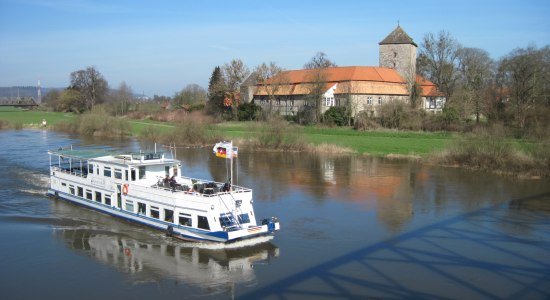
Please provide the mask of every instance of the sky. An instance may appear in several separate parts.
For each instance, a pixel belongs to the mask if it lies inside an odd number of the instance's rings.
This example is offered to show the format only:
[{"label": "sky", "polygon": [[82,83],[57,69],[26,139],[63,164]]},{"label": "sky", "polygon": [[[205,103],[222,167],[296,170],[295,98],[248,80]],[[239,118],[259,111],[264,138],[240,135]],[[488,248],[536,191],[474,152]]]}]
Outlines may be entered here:
[{"label": "sky", "polygon": [[93,66],[100,71],[113,89],[125,82],[138,94],[172,96],[189,84],[196,83],[206,88],[214,67],[223,65],[235,58],[241,59],[251,69],[263,62],[273,61],[287,69],[299,69],[318,52],[322,51],[339,66],[361,65],[378,66],[378,43],[399,24],[419,46],[425,34],[447,31],[463,46],[485,49],[493,59],[499,59],[519,47],[526,47],[531,44],[542,47],[550,44],[550,1],[495,1],[491,0],[463,1],[396,1],[392,0],[376,1],[308,1],[261,1],[205,1],[159,1],[49,0],[0,0],[0,86],[34,86],[39,79],[44,87],[68,87],[71,72]]}]

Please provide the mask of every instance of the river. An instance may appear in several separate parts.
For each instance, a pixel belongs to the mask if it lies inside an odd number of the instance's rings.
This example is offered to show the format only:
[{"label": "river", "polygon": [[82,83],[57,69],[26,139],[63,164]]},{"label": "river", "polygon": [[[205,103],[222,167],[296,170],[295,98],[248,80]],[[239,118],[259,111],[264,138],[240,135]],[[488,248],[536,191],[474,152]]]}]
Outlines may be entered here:
[{"label": "river", "polygon": [[[521,179],[459,169],[425,165],[414,161],[355,156],[339,156],[298,153],[273,153],[240,151],[236,166],[236,184],[254,188],[256,218],[278,216],[282,229],[272,240],[267,238],[225,246],[185,242],[166,237],[163,233],[115,219],[96,212],[45,196],[49,182],[47,150],[65,146],[123,149],[127,150],[152,149],[153,145],[133,140],[80,139],[74,136],[49,131],[21,130],[17,131],[0,131],[0,290],[2,299],[135,299],[168,298],[310,299],[333,298],[435,298],[476,299],[513,298],[550,299],[550,180]],[[211,148],[177,149],[186,176],[224,181],[227,175],[226,161],[212,155]]]}]

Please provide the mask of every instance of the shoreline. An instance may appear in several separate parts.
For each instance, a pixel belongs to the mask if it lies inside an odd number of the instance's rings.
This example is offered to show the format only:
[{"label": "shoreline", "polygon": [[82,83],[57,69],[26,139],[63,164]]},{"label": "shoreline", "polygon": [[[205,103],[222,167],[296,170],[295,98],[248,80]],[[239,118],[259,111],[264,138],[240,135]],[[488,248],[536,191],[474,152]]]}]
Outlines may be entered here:
[{"label": "shoreline", "polygon": [[[419,142],[418,140],[408,141],[412,137],[426,143],[433,140],[440,140],[442,136],[449,136],[453,133],[438,133],[434,134],[426,133],[390,131],[362,132],[352,132],[342,128],[288,127],[298,131],[299,139],[296,148],[287,149],[285,144],[274,147],[263,145],[249,135],[255,135],[259,132],[250,129],[248,124],[232,123],[222,123],[217,128],[213,125],[212,133],[226,133],[221,139],[238,141],[243,149],[248,151],[271,152],[292,152],[315,153],[327,155],[356,155],[366,157],[379,157],[389,159],[404,159],[437,166],[459,168],[521,178],[538,179],[550,177],[548,173],[540,170],[539,166],[533,170],[518,171],[501,169],[493,169],[467,164],[454,162],[444,154],[449,145],[429,152],[421,153],[414,152],[408,153],[398,153],[410,144]],[[141,134],[144,129],[158,127],[165,129],[176,128],[177,124],[160,124],[152,122],[124,119],[129,125],[128,134],[114,136],[110,134],[103,134],[99,131],[93,131],[93,136],[109,138],[134,138],[138,140],[152,140]],[[55,125],[64,121],[51,122],[45,127],[38,123],[12,122],[0,119],[0,129],[12,129],[47,130],[73,133],[83,137],[85,134],[56,129]],[[340,145],[331,141],[341,142],[347,139],[348,144],[358,140],[373,146],[384,146],[378,145],[391,140],[400,142],[406,141],[398,145],[397,152],[365,151],[358,151],[359,146],[353,148]],[[181,148],[202,147],[207,147],[208,142],[204,140],[202,144],[188,145],[182,145]],[[326,142],[314,142],[310,140],[321,139],[331,140]],[[64,114],[65,118],[74,120],[74,117]],[[222,130],[225,128],[232,128],[232,130]],[[131,126],[136,123],[140,126]],[[247,138],[241,137],[248,134]],[[447,138],[448,142],[453,139]]]}]

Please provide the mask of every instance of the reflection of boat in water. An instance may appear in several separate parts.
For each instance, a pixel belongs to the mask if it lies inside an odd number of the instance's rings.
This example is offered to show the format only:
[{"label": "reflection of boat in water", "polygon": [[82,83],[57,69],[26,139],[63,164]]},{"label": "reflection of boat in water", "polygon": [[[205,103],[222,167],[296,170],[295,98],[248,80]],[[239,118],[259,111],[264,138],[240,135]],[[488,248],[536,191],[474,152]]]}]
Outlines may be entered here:
[{"label": "reflection of boat in water", "polygon": [[180,176],[180,160],[166,158],[162,153],[142,153],[116,154],[86,150],[75,150],[71,149],[49,150],[51,183],[48,194],[121,218],[161,230],[172,236],[182,239],[200,241],[231,242],[271,234],[280,228],[277,218],[263,219],[259,225],[254,214],[252,189],[232,185],[231,181],[220,183]]},{"label": "reflection of boat in water", "polygon": [[[255,280],[254,263],[268,262],[271,258],[279,256],[279,249],[270,242],[265,242],[244,248],[216,249],[189,247],[177,243],[171,244],[164,244],[152,242],[142,242],[138,240],[100,231],[93,231],[86,229],[61,229],[54,231],[70,248],[82,251],[101,262],[114,266],[118,269],[133,275],[140,281],[153,281],[168,278],[176,279],[190,285],[205,288],[227,287],[228,284],[248,283]],[[257,239],[270,239],[273,237],[261,237]]]}]

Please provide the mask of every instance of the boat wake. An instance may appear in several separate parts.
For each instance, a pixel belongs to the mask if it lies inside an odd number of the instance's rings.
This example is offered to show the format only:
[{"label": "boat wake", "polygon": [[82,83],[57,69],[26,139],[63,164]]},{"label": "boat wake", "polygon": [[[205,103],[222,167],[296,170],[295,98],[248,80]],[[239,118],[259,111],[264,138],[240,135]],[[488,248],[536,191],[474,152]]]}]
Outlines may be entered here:
[{"label": "boat wake", "polygon": [[236,249],[256,246],[260,244],[266,243],[271,241],[275,237],[272,235],[268,236],[262,236],[234,242],[226,244],[222,243],[206,242],[186,242],[174,241],[174,245],[177,245],[183,247],[204,249],[213,250],[232,249]]}]

